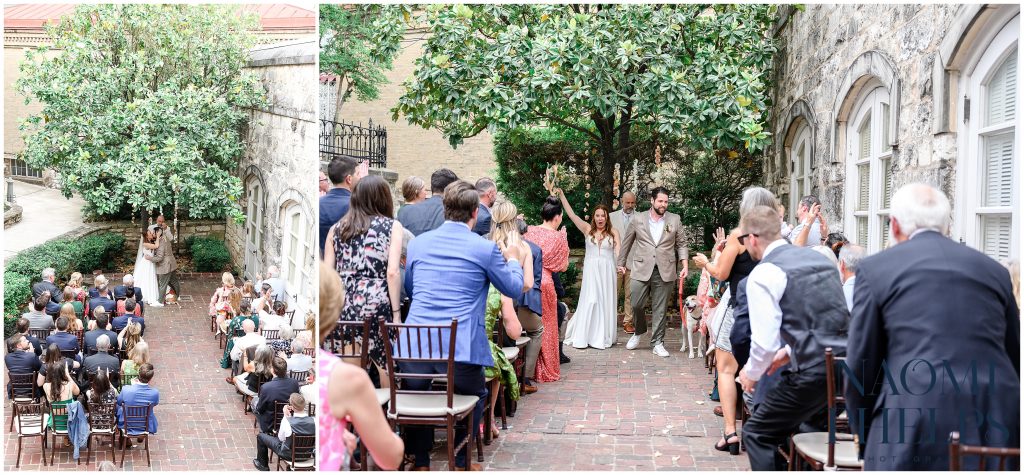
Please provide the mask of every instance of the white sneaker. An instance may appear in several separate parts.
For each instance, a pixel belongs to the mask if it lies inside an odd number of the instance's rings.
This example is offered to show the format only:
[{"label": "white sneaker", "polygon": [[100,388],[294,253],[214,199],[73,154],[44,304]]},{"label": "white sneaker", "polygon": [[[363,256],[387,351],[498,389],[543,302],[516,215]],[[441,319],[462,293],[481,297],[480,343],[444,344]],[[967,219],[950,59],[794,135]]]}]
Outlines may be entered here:
[{"label": "white sneaker", "polygon": [[657,344],[653,349],[653,353],[661,357],[669,357],[670,355],[667,351],[662,344]]},{"label": "white sneaker", "polygon": [[627,350],[634,350],[639,346],[640,342],[640,335],[634,334],[629,339],[626,345]]},{"label": "white sneaker", "polygon": [[695,353],[693,349],[691,349],[689,353],[689,359],[694,359],[695,357]]}]

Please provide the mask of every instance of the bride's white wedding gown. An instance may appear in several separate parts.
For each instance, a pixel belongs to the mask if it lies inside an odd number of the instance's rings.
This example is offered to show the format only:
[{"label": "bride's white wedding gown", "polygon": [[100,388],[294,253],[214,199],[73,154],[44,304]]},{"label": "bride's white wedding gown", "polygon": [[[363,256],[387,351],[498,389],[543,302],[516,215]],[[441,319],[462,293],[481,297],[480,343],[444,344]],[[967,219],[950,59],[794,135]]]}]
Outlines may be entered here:
[{"label": "bride's white wedding gown", "polygon": [[580,349],[590,346],[599,349],[604,349],[614,345],[617,334],[617,278],[613,238],[607,235],[600,243],[595,243],[591,237],[587,235],[581,292],[576,310],[566,327],[564,342]]},{"label": "bride's white wedding gown", "polygon": [[157,307],[162,306],[159,302],[159,295],[157,277],[155,270],[155,264],[151,261],[143,257],[146,256],[153,256],[153,251],[146,249],[143,245],[143,241],[140,237],[139,247],[133,273],[135,285],[141,289],[145,305]]}]

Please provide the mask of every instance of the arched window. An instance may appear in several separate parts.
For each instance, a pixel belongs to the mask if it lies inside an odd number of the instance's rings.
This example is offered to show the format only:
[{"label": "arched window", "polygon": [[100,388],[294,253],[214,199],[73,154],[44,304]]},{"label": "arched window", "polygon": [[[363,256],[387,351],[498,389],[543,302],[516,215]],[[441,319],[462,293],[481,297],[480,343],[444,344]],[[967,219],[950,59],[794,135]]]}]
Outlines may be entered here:
[{"label": "arched window", "polygon": [[888,90],[879,84],[870,82],[862,91],[866,91],[858,102],[847,123],[846,196],[846,213],[847,233],[856,243],[866,247],[870,254],[889,246],[889,226],[888,219],[893,180],[892,165],[893,150],[890,139],[890,99]]},{"label": "arched window", "polygon": [[[304,299],[298,299],[298,293],[306,293],[302,289],[311,289],[313,285],[311,273],[312,265],[307,265],[312,252],[313,235],[312,230],[312,221],[299,203],[291,203],[286,205],[284,213],[282,241],[282,274],[288,285],[290,297],[294,301],[289,303],[290,308],[297,303],[302,304]],[[304,312],[296,312],[300,314]]]},{"label": "arched window", "polygon": [[247,278],[255,280],[255,275],[262,271],[261,256],[263,251],[264,235],[263,217],[265,212],[265,193],[262,180],[256,175],[252,175],[246,183],[246,212],[245,235],[245,257],[243,261]]},{"label": "arched window", "polygon": [[802,197],[813,193],[812,161],[812,139],[811,128],[805,124],[801,124],[798,128],[793,145],[789,148],[790,152],[789,166],[791,171],[791,178],[789,198],[787,205],[790,219],[795,219],[799,201]]},{"label": "arched window", "polygon": [[957,214],[955,233],[966,243],[997,259],[1015,257],[1020,237],[1015,225],[1020,216],[1014,205],[1020,185],[1020,166],[1015,164],[1018,153],[1015,146],[1016,122],[1020,99],[1017,94],[1017,61],[1019,34],[1019,14],[1006,24],[978,56],[974,67],[965,69],[961,81],[965,85],[964,108],[968,112],[964,118],[965,128],[960,140],[958,167],[956,210]]}]

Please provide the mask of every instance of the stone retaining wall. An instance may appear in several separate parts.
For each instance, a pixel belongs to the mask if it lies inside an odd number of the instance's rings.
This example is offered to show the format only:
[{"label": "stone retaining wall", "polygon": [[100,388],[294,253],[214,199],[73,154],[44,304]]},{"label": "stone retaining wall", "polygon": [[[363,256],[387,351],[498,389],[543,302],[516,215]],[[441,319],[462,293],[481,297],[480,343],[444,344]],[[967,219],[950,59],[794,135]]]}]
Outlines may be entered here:
[{"label": "stone retaining wall", "polygon": [[[143,227],[141,222],[132,223],[131,221],[109,221],[88,223],[57,237],[56,239],[72,239],[79,238],[102,232],[111,232],[123,235],[126,239],[125,244],[125,252],[137,252],[138,241],[141,235]],[[184,240],[192,236],[209,237],[223,240],[225,236],[225,222],[209,220],[195,220],[193,221],[179,221],[176,234],[177,242],[174,246],[175,254],[181,254],[184,248]]]},{"label": "stone retaining wall", "polygon": [[21,221],[22,217],[22,206],[12,203],[10,205],[9,203],[10,209],[4,212],[4,227],[5,229]]}]

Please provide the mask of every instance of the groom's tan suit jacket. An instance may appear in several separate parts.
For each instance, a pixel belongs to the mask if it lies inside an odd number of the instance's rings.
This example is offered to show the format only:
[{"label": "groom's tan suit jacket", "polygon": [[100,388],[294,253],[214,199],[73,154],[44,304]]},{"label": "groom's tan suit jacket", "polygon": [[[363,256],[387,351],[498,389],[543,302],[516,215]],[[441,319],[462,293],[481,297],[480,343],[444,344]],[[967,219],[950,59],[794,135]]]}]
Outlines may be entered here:
[{"label": "groom's tan suit jacket", "polygon": [[176,260],[171,246],[172,246],[167,233],[164,233],[158,243],[158,247],[154,252],[153,261],[155,265],[157,275],[163,275],[171,273],[177,269]]},{"label": "groom's tan suit jacket", "polygon": [[649,228],[650,210],[642,212],[637,211],[627,225],[617,260],[617,266],[629,268],[631,279],[644,282],[649,280],[656,264],[663,282],[671,282],[676,281],[679,273],[677,268],[680,260],[688,258],[688,249],[686,243],[686,235],[678,215],[668,212],[663,216],[665,227],[659,242],[655,243]]}]

